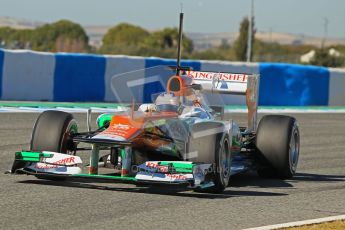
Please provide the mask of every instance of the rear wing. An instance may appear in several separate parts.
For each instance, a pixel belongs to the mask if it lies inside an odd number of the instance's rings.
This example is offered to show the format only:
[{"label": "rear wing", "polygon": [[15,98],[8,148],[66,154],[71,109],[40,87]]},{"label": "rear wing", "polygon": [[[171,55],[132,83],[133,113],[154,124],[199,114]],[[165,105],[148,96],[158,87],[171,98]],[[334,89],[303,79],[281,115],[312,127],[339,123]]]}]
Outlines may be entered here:
[{"label": "rear wing", "polygon": [[201,86],[201,91],[211,93],[227,94],[238,95],[242,95],[246,96],[246,102],[248,109],[248,127],[247,131],[255,131],[257,123],[257,113],[259,86],[259,74],[242,74],[228,73],[216,72],[194,71],[185,71],[185,76],[193,80],[192,81],[191,84],[196,84]]}]

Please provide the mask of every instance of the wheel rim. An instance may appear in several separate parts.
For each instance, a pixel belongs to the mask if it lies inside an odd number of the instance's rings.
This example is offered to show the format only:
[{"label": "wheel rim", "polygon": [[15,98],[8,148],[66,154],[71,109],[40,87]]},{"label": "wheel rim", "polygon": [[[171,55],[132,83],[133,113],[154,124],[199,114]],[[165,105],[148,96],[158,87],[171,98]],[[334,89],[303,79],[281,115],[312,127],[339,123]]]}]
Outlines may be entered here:
[{"label": "wheel rim", "polygon": [[220,157],[220,175],[222,179],[223,184],[226,185],[228,184],[228,180],[230,176],[230,171],[231,163],[230,152],[228,142],[229,141],[225,140],[222,147]]},{"label": "wheel rim", "polygon": [[[63,149],[63,147],[66,143],[67,140],[72,134],[77,133],[78,129],[76,121],[73,118],[69,123],[64,134],[62,138],[62,140],[61,144],[60,149]],[[66,154],[71,155],[75,154],[73,153],[75,152],[67,148],[66,150]]]},{"label": "wheel rim", "polygon": [[290,168],[293,173],[295,172],[297,167],[299,155],[299,134],[298,129],[294,126],[291,137],[289,147],[289,148]]}]

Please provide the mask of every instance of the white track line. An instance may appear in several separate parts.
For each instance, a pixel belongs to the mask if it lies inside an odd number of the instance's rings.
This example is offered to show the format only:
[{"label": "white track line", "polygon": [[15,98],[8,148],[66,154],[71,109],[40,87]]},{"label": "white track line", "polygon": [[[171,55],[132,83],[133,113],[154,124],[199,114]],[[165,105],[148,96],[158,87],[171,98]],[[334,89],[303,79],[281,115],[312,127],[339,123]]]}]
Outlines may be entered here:
[{"label": "white track line", "polygon": [[271,230],[283,228],[294,227],[302,226],[307,225],[325,223],[323,222],[328,222],[340,220],[345,220],[345,215],[340,215],[338,216],[334,216],[322,218],[306,220],[302,221],[292,222],[280,224],[258,227],[243,229],[244,230]]}]

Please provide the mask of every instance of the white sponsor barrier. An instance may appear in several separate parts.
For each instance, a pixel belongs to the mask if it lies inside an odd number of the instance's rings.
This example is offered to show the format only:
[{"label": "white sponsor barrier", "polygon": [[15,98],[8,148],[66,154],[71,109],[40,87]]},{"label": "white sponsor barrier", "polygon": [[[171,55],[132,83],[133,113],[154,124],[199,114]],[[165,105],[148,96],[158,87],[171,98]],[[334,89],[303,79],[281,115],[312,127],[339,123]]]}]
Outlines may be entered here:
[{"label": "white sponsor barrier", "polygon": [[329,68],[330,74],[329,93],[329,101],[328,105],[333,106],[344,106],[345,104],[345,69],[339,69],[331,68],[330,70]]},{"label": "white sponsor barrier", "polygon": [[4,55],[2,79],[2,92],[1,99],[10,100],[42,100],[53,101],[54,80],[55,60],[54,54],[26,51],[6,51]]}]

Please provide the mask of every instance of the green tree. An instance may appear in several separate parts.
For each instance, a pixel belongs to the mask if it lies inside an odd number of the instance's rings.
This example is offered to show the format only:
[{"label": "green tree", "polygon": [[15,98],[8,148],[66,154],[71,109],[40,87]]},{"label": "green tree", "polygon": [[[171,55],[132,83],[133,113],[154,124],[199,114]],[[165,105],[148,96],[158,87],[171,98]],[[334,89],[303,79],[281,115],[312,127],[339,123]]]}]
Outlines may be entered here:
[{"label": "green tree", "polygon": [[14,29],[9,27],[0,27],[0,43],[2,43],[3,44],[5,48],[9,48],[9,47],[14,41],[12,39],[17,30]]},{"label": "green tree", "polygon": [[235,57],[233,48],[229,45],[227,41],[223,39],[218,47],[214,47],[201,51],[194,51],[192,55],[191,54],[191,58],[195,59],[208,60],[233,60],[237,59]]},{"label": "green tree", "polygon": [[16,31],[15,29],[8,27],[0,27],[0,40],[3,41],[8,41],[11,35],[15,33]]},{"label": "green tree", "polygon": [[212,48],[214,49],[209,49],[202,51],[192,53],[194,54],[190,57],[194,59],[207,60],[226,60],[226,58],[222,51],[221,53],[219,49],[220,48]]},{"label": "green tree", "polygon": [[296,63],[300,63],[300,56],[310,51],[311,50],[316,48],[315,46],[311,45],[302,44],[300,45],[280,44],[276,42],[264,42],[256,39],[254,43],[254,52],[255,54],[253,58],[254,61],[263,62],[279,62]]},{"label": "green tree", "polygon": [[140,52],[141,46],[145,39],[149,36],[149,32],[145,30],[138,26],[136,26],[126,23],[121,23],[116,26],[112,27],[104,36],[102,40],[102,46],[99,51],[102,53],[121,54],[136,55]]},{"label": "green tree", "polygon": [[[240,61],[246,61],[246,57],[248,46],[248,36],[249,24],[249,20],[246,16],[241,22],[240,24],[240,28],[239,35],[234,44],[235,55],[237,60]],[[254,20],[253,19],[252,26],[252,32],[253,30],[252,37],[252,47],[253,47],[255,36],[254,24]],[[251,56],[253,56],[253,48],[251,51]]]},{"label": "green tree", "polygon": [[78,24],[72,22],[68,20],[61,20],[51,24],[47,24],[37,28],[33,34],[32,41],[32,49],[40,51],[65,52],[87,52],[90,48],[88,44],[88,37],[84,29]]},{"label": "green tree", "polygon": [[32,42],[31,42],[34,31],[35,30],[27,29],[19,29],[21,30],[16,30],[11,36],[10,38],[11,40],[16,42],[17,44],[17,49],[31,49],[32,45]]},{"label": "green tree", "polygon": [[15,29],[8,27],[1,27],[0,30],[0,43],[4,43],[4,47],[6,48],[15,49],[19,49],[30,48],[31,46],[31,41],[32,35],[34,31],[29,29]]},{"label": "green tree", "polygon": [[[178,42],[179,36],[177,28],[166,28],[159,31],[155,31],[146,38],[143,44],[144,54],[142,55],[151,56],[156,56],[170,58],[175,58],[177,53]],[[182,36],[182,57],[187,58],[192,54],[193,50],[193,44],[192,40],[188,38],[184,33]]]}]

